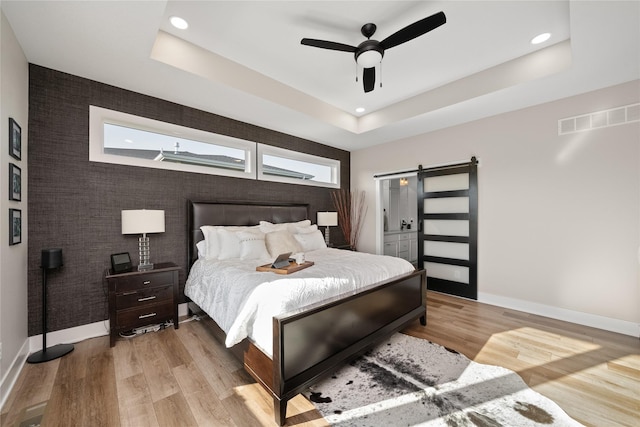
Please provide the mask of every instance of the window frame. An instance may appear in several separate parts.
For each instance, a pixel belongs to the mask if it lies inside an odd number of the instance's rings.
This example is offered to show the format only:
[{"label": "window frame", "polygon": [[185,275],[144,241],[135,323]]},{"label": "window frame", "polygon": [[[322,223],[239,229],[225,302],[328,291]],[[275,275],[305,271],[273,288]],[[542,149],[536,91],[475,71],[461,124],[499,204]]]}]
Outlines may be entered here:
[{"label": "window frame", "polygon": [[[259,143],[257,153],[257,180],[276,182],[289,183],[303,185],[316,186],[340,189],[340,168],[341,164],[339,160],[332,159],[286,149],[267,145]],[[325,182],[310,180],[305,180],[269,174],[264,173],[263,159],[264,155],[268,155],[296,161],[306,162],[331,168],[331,182]]]},{"label": "window frame", "polygon": [[[114,164],[206,174],[255,179],[254,162],[257,143],[178,125],[94,106],[90,106],[89,147],[89,161]],[[165,135],[175,135],[180,138],[192,140],[198,142],[243,150],[245,154],[245,166],[244,171],[211,166],[201,166],[191,163],[166,162],[105,153],[104,148],[104,124],[107,124],[130,128],[143,131]]]}]

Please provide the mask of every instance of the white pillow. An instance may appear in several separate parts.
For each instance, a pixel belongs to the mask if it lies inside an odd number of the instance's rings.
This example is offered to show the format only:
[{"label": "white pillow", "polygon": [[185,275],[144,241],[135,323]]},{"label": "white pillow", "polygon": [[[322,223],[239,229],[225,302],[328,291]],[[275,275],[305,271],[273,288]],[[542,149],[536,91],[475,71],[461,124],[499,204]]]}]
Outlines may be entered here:
[{"label": "white pillow", "polygon": [[218,259],[222,250],[222,244],[220,234],[220,230],[224,230],[232,232],[257,229],[260,226],[216,226],[208,225],[206,226],[201,226],[200,228],[205,238],[206,248],[203,252],[206,259]]},{"label": "white pillow", "polygon": [[280,223],[276,224],[266,221],[260,221],[259,225],[262,232],[267,233],[275,231],[289,230],[289,231],[293,232],[291,227],[298,227],[307,226],[311,225],[311,221],[307,219],[308,220],[303,220],[295,222],[284,223]]},{"label": "white pillow", "polygon": [[302,234],[294,234],[294,238],[300,243],[304,252],[325,248],[327,247],[324,238],[323,234],[318,230],[310,233]]},{"label": "white pillow", "polygon": [[269,233],[277,231],[282,231],[287,229],[287,225],[286,223],[276,224],[270,222],[264,221],[260,221],[259,225],[260,229],[263,233]]},{"label": "white pillow", "polygon": [[218,230],[218,234],[220,241],[220,252],[218,256],[219,260],[231,259],[236,258],[240,258],[241,251],[240,248],[240,240],[237,234],[238,232],[229,230],[223,228]]},{"label": "white pillow", "polygon": [[204,240],[200,240],[196,245],[197,250],[199,259],[206,259],[206,241]]},{"label": "white pillow", "polygon": [[294,234],[306,234],[314,232],[314,231],[318,230],[318,226],[315,224],[307,226],[299,226],[289,227],[289,231],[293,233]]},{"label": "white pillow", "polygon": [[220,240],[218,232],[219,227],[213,226],[202,226],[200,228],[203,233],[205,240],[205,249],[203,252],[206,259],[217,259],[220,253]]},{"label": "white pillow", "polygon": [[259,259],[266,259],[270,258],[269,252],[267,250],[265,244],[265,234],[257,230],[238,231],[236,234],[240,242],[240,257],[242,260]]},{"label": "white pillow", "polygon": [[296,253],[302,250],[301,246],[291,233],[285,230],[275,231],[265,234],[266,247],[270,255],[274,258],[281,254],[288,252]]}]

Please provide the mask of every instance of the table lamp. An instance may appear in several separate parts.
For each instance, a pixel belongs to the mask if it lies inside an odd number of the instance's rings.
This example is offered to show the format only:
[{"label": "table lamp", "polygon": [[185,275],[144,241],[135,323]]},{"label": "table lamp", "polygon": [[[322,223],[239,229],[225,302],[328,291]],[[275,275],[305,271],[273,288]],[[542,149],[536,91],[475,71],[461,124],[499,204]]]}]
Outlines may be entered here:
[{"label": "table lamp", "polygon": [[325,235],[325,241],[328,247],[330,241],[329,226],[338,226],[338,221],[337,212],[317,212],[317,224],[320,228],[322,226],[326,227],[324,235]]},{"label": "table lamp", "polygon": [[149,239],[146,233],[161,233],[165,231],[165,225],[164,210],[122,210],[122,234],[143,234],[139,239],[139,255],[140,261],[138,267],[138,271],[143,271],[153,269],[153,263],[150,262],[150,256]]}]

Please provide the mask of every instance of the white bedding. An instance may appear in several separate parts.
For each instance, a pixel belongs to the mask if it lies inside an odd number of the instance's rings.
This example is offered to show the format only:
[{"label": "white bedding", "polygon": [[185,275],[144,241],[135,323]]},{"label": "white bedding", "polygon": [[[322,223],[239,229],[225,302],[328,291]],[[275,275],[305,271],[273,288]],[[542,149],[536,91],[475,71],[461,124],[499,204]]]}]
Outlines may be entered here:
[{"label": "white bedding", "polygon": [[271,259],[246,261],[237,259],[196,261],[191,269],[185,287],[185,294],[211,316],[226,334],[226,346],[230,347],[249,337],[265,354],[272,355],[272,317],[346,292],[351,292],[380,281],[413,271],[414,267],[407,261],[399,258],[328,248],[305,252],[306,261],[314,261],[314,265],[289,275],[281,275],[270,272],[256,272],[256,266],[270,263]]}]

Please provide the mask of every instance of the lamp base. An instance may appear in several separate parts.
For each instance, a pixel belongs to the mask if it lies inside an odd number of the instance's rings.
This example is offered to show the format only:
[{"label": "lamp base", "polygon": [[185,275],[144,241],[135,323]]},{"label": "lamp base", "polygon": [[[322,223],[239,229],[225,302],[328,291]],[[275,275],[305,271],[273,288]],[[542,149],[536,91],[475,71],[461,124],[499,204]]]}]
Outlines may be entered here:
[{"label": "lamp base", "polygon": [[146,264],[142,264],[138,265],[138,271],[144,271],[153,270],[154,266],[154,264],[152,263],[148,263]]},{"label": "lamp base", "polygon": [[69,353],[74,350],[73,344],[59,344],[42,350],[32,354],[27,358],[27,362],[32,364],[46,362],[59,358]]}]

